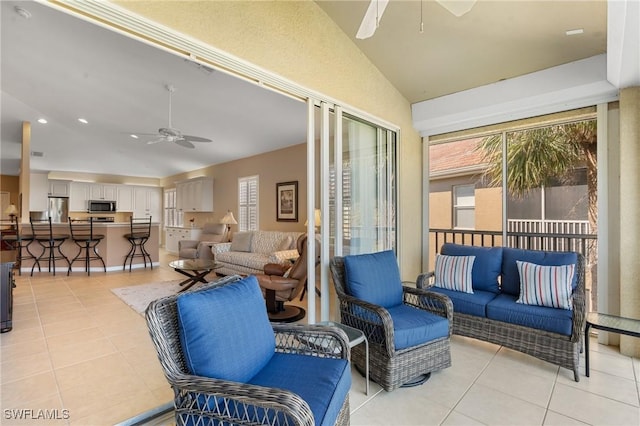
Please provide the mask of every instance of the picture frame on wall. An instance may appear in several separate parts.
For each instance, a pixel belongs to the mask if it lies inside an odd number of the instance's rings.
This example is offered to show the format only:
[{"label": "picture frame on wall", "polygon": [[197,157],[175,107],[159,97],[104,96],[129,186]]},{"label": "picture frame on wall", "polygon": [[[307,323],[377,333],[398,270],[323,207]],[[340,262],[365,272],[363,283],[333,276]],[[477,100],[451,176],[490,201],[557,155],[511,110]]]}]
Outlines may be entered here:
[{"label": "picture frame on wall", "polygon": [[276,221],[285,221],[298,222],[298,181],[291,181],[289,182],[276,183]]}]

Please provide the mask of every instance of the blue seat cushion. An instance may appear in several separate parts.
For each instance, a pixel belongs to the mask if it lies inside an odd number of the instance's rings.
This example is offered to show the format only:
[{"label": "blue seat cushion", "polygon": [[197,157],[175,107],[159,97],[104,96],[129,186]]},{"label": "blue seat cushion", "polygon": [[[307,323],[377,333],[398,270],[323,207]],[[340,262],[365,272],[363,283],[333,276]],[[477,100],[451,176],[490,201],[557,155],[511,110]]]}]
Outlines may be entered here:
[{"label": "blue seat cushion", "polygon": [[454,312],[482,317],[486,317],[486,305],[497,296],[494,292],[477,290],[473,294],[434,287],[431,287],[429,290],[448,296],[451,300],[453,304]]},{"label": "blue seat cushion", "polygon": [[240,382],[246,382],[258,372],[268,363],[275,351],[275,339],[273,329],[268,318],[263,296],[255,276],[251,276],[227,285],[202,291],[186,292],[177,297],[177,311],[180,340],[188,369],[194,375]]},{"label": "blue seat cushion", "polygon": [[403,299],[402,285],[397,261],[393,250],[367,254],[346,256],[344,259],[346,288],[349,294],[357,298],[385,308],[401,304]]},{"label": "blue seat cushion", "polygon": [[387,309],[393,321],[394,337],[394,343],[396,350],[407,348],[448,336],[449,332],[449,323],[447,319],[432,313],[407,305],[401,304]]},{"label": "blue seat cushion", "polygon": [[[502,292],[519,297],[520,289],[520,278],[517,266],[516,261],[522,261],[544,266],[557,266],[573,264],[577,264],[578,258],[576,252],[559,252],[517,249],[504,247],[503,251],[502,262]],[[572,285],[573,290],[577,285],[577,273],[573,276]]]},{"label": "blue seat cushion", "polygon": [[519,325],[560,334],[570,336],[572,332],[572,311],[570,310],[516,303],[517,297],[506,294],[500,294],[487,305],[487,317],[491,319]]},{"label": "blue seat cushion", "polygon": [[316,425],[334,425],[351,385],[351,372],[348,361],[344,359],[323,358],[296,354],[275,353],[270,360],[261,371],[248,381],[251,384],[288,390],[298,395],[307,402],[314,416]]},{"label": "blue seat cushion", "polygon": [[499,293],[499,287],[498,278],[501,273],[503,253],[503,247],[483,247],[445,243],[441,248],[440,254],[454,256],[475,256],[472,271],[472,286],[473,290],[489,291],[495,293]]}]

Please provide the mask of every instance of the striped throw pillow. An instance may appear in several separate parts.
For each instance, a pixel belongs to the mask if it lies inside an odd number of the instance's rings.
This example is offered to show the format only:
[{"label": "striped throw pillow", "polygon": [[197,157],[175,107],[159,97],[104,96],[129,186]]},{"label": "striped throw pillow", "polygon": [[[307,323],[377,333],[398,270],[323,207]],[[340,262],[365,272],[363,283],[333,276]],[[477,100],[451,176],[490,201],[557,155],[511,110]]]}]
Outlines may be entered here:
[{"label": "striped throw pillow", "polygon": [[451,290],[469,293],[473,293],[472,284],[472,267],[476,256],[450,256],[437,254],[435,262],[435,281],[434,286]]},{"label": "striped throw pillow", "polygon": [[520,277],[520,295],[516,303],[542,306],[572,310],[571,300],[573,276],[575,272],[575,265],[546,266],[520,261],[516,261]]}]

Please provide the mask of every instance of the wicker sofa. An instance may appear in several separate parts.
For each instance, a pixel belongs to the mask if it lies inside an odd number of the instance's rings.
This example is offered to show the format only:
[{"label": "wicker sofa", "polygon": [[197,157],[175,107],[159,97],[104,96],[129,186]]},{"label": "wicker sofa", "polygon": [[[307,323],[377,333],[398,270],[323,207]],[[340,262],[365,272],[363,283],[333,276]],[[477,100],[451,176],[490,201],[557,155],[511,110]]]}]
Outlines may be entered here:
[{"label": "wicker sofa", "polygon": [[231,275],[238,274],[242,275],[263,274],[264,265],[269,263],[284,264],[290,263],[299,256],[295,243],[302,232],[268,231],[249,231],[245,232],[238,232],[234,234],[231,242],[212,245],[212,252],[216,262],[222,264],[222,268],[216,269],[216,273],[223,275]]},{"label": "wicker sofa", "polygon": [[[437,287],[435,272],[421,274],[417,280],[417,287],[447,295],[453,303],[453,333],[494,343],[522,352],[573,371],[575,382],[579,381],[579,355],[585,323],[585,302],[584,257],[578,253],[525,250],[502,247],[478,247],[444,243],[440,252],[443,256],[475,256],[471,274],[473,293]],[[516,302],[520,295],[521,277],[516,261],[537,265],[556,266],[571,264],[575,265],[570,292],[570,309],[564,309]]]}]

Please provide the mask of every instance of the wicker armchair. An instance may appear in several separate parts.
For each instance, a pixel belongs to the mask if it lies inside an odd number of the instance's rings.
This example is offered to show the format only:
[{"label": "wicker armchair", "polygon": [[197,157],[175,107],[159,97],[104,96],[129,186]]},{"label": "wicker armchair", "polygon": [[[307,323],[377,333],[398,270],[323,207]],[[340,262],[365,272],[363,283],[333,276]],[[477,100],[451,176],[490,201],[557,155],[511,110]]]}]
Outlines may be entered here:
[{"label": "wicker armchair", "polygon": [[[254,276],[242,279],[238,276],[229,276],[191,291],[157,300],[151,303],[146,312],[147,323],[165,375],[174,392],[175,418],[177,425],[260,424],[280,425],[349,424],[348,389],[351,383],[348,362],[345,368],[345,380],[341,381],[342,387],[346,386],[346,392],[343,397],[333,396],[333,415],[317,419],[317,401],[309,402],[290,390],[287,381],[305,381],[311,372],[301,369],[299,374],[292,374],[292,369],[281,375],[282,367],[295,368],[281,365],[272,368],[271,374],[276,376],[277,386],[270,387],[224,379],[204,377],[192,374],[189,366],[194,354],[189,350],[188,355],[183,352],[184,327],[183,309],[177,299],[183,295],[206,292],[206,297],[215,297],[217,290],[227,287],[239,287],[241,282],[255,281],[255,305],[264,308],[264,302]],[[291,354],[306,355],[308,359],[349,359],[348,339],[342,330],[330,327],[299,325],[269,324],[265,312],[261,314],[268,327],[272,326],[275,337],[275,354]],[[244,354],[223,354],[225,350],[203,355],[218,363],[218,368],[226,368],[225,361],[219,359],[225,356],[241,358],[255,351],[253,346],[245,349]],[[222,314],[217,317],[219,322],[233,334],[233,320]],[[247,321],[253,329],[256,321],[248,314]],[[248,382],[256,382],[256,377],[265,373],[261,372]],[[298,386],[314,386],[307,383]]]},{"label": "wicker armchair", "polygon": [[[335,257],[329,262],[335,288],[339,299],[339,309],[342,323],[361,330],[366,334],[370,348],[370,377],[387,391],[391,391],[401,386],[409,386],[423,383],[429,376],[431,372],[451,366],[450,342],[453,320],[453,305],[448,297],[432,292],[400,285],[399,274],[397,285],[402,294],[400,305],[446,318],[447,322],[444,336],[408,347],[398,349],[396,339],[400,330],[394,329],[394,322],[391,314],[392,308],[388,309],[352,296],[347,285],[345,270],[345,257]],[[351,351],[352,361],[361,372],[365,370],[365,352],[360,346],[355,346]],[[391,254],[396,269],[395,256]]]}]

